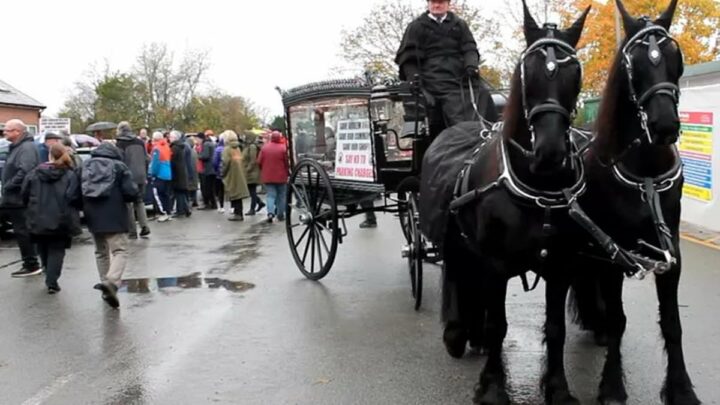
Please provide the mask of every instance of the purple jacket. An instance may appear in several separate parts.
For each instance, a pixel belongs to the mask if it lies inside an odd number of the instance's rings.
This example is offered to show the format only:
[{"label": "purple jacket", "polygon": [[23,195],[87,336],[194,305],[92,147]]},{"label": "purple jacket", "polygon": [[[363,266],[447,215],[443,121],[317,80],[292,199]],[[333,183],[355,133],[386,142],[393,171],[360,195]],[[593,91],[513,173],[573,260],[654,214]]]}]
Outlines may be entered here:
[{"label": "purple jacket", "polygon": [[[220,174],[221,172],[222,157],[222,153],[224,149],[224,141],[220,140],[215,150],[212,162],[212,164],[214,168],[216,173]],[[222,176],[217,176],[220,177]]]}]

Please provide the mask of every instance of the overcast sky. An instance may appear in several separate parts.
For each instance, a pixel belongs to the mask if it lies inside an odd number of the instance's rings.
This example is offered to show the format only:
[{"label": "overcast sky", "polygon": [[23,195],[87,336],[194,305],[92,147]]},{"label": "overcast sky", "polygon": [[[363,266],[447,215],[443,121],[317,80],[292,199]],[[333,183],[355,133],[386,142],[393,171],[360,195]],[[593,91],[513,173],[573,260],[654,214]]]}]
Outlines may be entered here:
[{"label": "overcast sky", "polygon": [[[93,63],[103,67],[105,58],[113,69],[129,70],[144,43],[164,42],[179,56],[186,48],[202,48],[210,50],[211,66],[207,77],[213,85],[229,93],[246,97],[275,114],[282,114],[282,103],[274,87],[288,88],[312,81],[327,79],[330,69],[343,63],[338,55],[341,29],[356,27],[380,0],[195,0],[191,1],[131,0],[118,1],[58,0],[25,1],[9,0],[3,2],[3,60],[0,69],[0,78],[47,105],[46,115],[54,116],[73,87],[74,82],[80,79]],[[478,6],[493,7],[500,0],[473,0]]]}]

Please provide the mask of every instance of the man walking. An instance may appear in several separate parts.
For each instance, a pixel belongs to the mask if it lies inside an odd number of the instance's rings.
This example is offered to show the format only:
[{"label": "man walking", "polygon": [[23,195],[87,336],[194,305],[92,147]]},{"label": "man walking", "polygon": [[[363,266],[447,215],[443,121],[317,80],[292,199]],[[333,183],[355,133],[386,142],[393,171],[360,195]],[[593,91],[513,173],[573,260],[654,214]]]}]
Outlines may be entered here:
[{"label": "man walking", "polygon": [[204,207],[201,209],[211,210],[218,209],[215,194],[215,183],[217,175],[212,162],[215,152],[216,145],[210,137],[215,134],[210,130],[208,130],[204,133],[199,133],[198,136],[202,141],[202,146],[199,155],[201,170],[200,174],[201,192],[204,203]]},{"label": "man walking", "polygon": [[171,165],[172,179],[171,183],[176,207],[174,217],[191,217],[189,205],[188,193],[189,187],[188,164],[187,160],[188,156],[186,152],[187,145],[181,139],[181,135],[180,131],[172,130],[168,138],[170,143],[171,153]]},{"label": "man walking", "polygon": [[145,208],[144,198],[147,184],[147,168],[150,160],[146,150],[144,141],[133,133],[129,124],[126,120],[118,124],[117,131],[117,146],[123,153],[123,161],[132,173],[133,179],[139,190],[138,197],[135,201],[128,204],[129,235],[130,239],[137,239],[138,235],[136,225],[136,221],[141,225],[140,237],[146,237],[151,233],[148,224],[147,214]]},{"label": "man walking", "polygon": [[119,308],[117,293],[126,264],[127,258],[129,220],[127,203],[136,201],[139,190],[130,170],[123,162],[122,152],[111,143],[103,143],[91,152],[91,157],[83,166],[81,180],[83,199],[83,208],[89,231],[94,235],[96,262],[101,282],[94,287],[102,292],[102,298],[113,308]]},{"label": "man walking", "polygon": [[13,231],[19,247],[23,263],[22,268],[10,275],[14,277],[27,277],[41,274],[42,270],[39,264],[35,245],[31,241],[26,222],[26,212],[21,195],[22,186],[27,174],[40,164],[39,155],[32,136],[26,132],[26,126],[21,120],[13,119],[6,122],[4,129],[5,138],[11,143],[5,165],[2,171],[2,198],[0,206],[5,212],[13,226]]}]

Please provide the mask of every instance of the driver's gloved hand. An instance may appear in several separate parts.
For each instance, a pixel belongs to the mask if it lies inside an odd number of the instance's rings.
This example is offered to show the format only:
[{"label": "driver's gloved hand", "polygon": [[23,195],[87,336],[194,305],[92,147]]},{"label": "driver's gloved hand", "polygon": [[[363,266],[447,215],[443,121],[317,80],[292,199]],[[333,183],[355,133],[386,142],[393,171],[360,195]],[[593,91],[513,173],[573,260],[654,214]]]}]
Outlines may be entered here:
[{"label": "driver's gloved hand", "polygon": [[467,66],[465,69],[465,78],[468,78],[475,79],[479,77],[479,71],[477,67],[475,66]]}]

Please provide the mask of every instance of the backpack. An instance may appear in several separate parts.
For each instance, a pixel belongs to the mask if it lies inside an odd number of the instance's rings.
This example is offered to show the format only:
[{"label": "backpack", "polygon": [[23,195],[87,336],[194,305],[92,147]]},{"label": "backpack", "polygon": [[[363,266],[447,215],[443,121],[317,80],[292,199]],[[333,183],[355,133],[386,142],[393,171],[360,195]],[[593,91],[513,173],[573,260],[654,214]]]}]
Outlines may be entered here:
[{"label": "backpack", "polygon": [[81,176],[81,181],[82,195],[87,198],[100,198],[109,197],[116,182],[116,178],[114,164],[113,160],[102,158],[94,158],[89,160],[84,164]]}]

